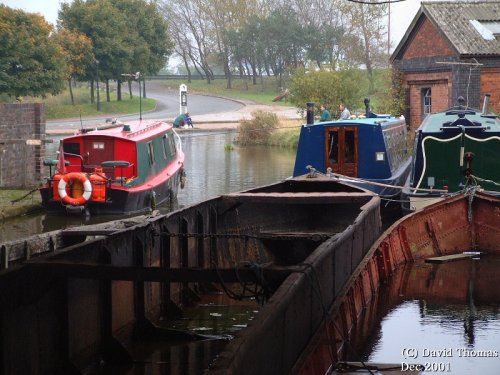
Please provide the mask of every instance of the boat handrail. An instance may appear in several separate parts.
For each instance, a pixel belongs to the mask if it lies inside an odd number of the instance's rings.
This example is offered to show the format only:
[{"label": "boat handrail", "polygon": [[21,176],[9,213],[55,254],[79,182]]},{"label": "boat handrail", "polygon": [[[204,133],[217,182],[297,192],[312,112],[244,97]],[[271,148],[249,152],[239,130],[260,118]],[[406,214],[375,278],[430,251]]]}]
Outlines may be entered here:
[{"label": "boat handrail", "polygon": [[131,132],[126,135],[127,138],[130,138],[148,131],[161,125],[164,122],[158,121],[156,122],[151,124],[141,129]]},{"label": "boat handrail", "polygon": [[174,139],[176,146],[177,149],[182,152],[182,143],[179,134],[173,129],[172,128],[174,135]]}]

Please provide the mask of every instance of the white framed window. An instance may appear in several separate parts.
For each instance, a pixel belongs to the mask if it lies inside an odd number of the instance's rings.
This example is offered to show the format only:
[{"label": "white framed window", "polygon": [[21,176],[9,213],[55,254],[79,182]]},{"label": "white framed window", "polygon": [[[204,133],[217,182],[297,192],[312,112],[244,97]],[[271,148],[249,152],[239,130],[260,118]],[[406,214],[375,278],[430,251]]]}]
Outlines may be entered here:
[{"label": "white framed window", "polygon": [[432,95],[431,88],[426,88],[422,90],[423,98],[423,112],[424,116],[431,113],[432,109],[432,98],[431,93]]},{"label": "white framed window", "polygon": [[93,142],[93,149],[99,149],[101,150],[105,148],[104,145],[105,145],[104,142]]}]

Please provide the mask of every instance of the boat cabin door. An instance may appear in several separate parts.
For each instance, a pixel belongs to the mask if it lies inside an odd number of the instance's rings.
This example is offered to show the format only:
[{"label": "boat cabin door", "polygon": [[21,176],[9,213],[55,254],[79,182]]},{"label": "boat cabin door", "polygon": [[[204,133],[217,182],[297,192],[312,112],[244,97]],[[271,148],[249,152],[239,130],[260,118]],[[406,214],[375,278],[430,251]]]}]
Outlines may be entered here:
[{"label": "boat cabin door", "polygon": [[336,173],[352,177],[358,177],[358,128],[346,126],[347,127],[325,127],[325,160],[326,168],[330,167],[334,173]]},{"label": "boat cabin door", "polygon": [[82,154],[85,165],[89,165],[91,168],[100,166],[102,162],[107,161],[114,160],[114,144],[112,139],[102,138],[87,137],[84,141],[84,149]]}]

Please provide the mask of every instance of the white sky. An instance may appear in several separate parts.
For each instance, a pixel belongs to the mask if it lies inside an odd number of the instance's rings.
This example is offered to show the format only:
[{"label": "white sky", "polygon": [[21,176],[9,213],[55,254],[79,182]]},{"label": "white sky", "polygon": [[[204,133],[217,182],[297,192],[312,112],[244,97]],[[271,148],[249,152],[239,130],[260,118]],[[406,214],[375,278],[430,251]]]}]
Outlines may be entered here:
[{"label": "white sky", "polygon": [[[406,0],[399,2],[390,4],[391,16],[390,22],[391,32],[391,42],[394,49],[397,46],[399,42],[404,35],[415,15],[420,7],[421,0]],[[55,25],[61,2],[62,3],[70,2],[70,0],[0,0],[0,4],[4,4],[12,8],[22,9],[23,10],[30,13],[39,13],[44,16],[47,20]]]}]

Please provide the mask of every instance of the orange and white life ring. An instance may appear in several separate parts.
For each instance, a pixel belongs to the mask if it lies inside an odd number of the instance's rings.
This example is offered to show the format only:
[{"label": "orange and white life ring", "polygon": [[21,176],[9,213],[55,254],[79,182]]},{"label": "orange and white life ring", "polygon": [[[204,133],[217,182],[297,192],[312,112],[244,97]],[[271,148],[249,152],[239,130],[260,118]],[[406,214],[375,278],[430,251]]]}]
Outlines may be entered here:
[{"label": "orange and white life ring", "polygon": [[[84,173],[74,172],[66,174],[60,179],[58,186],[58,192],[63,202],[70,205],[77,206],[85,204],[90,198],[92,193],[92,187],[91,183],[87,177]],[[66,191],[66,185],[71,181],[79,181],[83,186],[84,191],[82,195],[76,198],[70,196]]]}]

